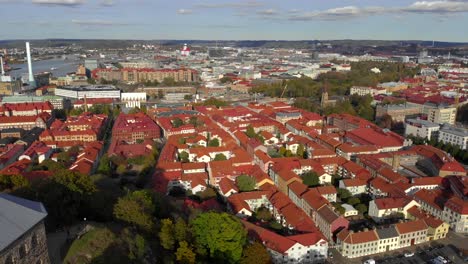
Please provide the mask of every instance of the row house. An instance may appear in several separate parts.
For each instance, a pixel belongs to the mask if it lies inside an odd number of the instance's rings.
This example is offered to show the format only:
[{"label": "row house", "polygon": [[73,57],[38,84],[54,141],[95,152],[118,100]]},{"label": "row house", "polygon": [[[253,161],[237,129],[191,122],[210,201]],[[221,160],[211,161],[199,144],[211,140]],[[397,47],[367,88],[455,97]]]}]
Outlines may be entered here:
[{"label": "row house", "polygon": [[422,189],[414,194],[414,199],[419,203],[421,208],[425,211],[434,216],[440,219],[444,219],[444,204],[446,200],[443,196],[442,192],[439,190],[434,190],[430,191],[425,189]]},{"label": "row house", "polygon": [[330,241],[334,241],[334,237],[337,233],[343,229],[347,229],[349,225],[349,221],[342,216],[338,213],[334,211],[332,206],[326,205],[317,210],[315,223],[324,236]]},{"label": "row house", "polygon": [[460,233],[464,233],[464,234],[468,233],[468,201],[455,196],[448,200],[445,204],[443,212],[441,219],[445,221],[450,224],[450,226],[455,232]]},{"label": "row house", "polygon": [[261,207],[264,207],[271,211],[272,210],[272,206],[269,200],[269,191],[255,191],[253,192],[246,192],[233,194],[228,197],[228,208],[237,216],[243,218],[252,216],[255,211]]},{"label": "row house", "polygon": [[367,192],[367,182],[363,180],[359,179],[344,179],[339,181],[339,188],[348,190],[353,196],[362,194]]},{"label": "row house", "polygon": [[52,117],[47,113],[42,113],[35,116],[0,116],[0,130],[11,128],[20,128],[26,130],[30,130],[36,127],[43,128],[47,128],[50,124]]},{"label": "row house", "polygon": [[400,236],[400,248],[403,247],[411,246],[426,242],[427,238],[427,234],[428,228],[426,224],[423,220],[415,220],[417,221],[412,221],[400,223],[396,224],[395,226]]},{"label": "row house", "polygon": [[350,230],[345,229],[338,233],[337,238],[337,248],[342,256],[349,258],[354,258],[374,254],[378,253],[379,243],[379,238],[375,230],[370,230],[359,232],[354,232]]},{"label": "row house", "polygon": [[327,242],[320,233],[316,232],[305,233],[291,236],[284,236],[246,221],[241,221],[244,226],[247,230],[249,235],[253,240],[260,241],[266,248],[272,258],[272,262],[276,264],[289,263],[317,263],[325,260],[328,255],[328,244]]},{"label": "row house", "polygon": [[414,200],[407,198],[395,198],[389,197],[391,198],[381,198],[375,199],[370,201],[369,206],[369,215],[375,220],[373,221],[379,222],[389,217],[394,216],[397,214],[402,214],[406,219],[408,215],[408,210],[414,206],[419,206],[419,203]]},{"label": "row house", "polygon": [[0,106],[0,114],[7,116],[36,116],[42,113],[47,113],[51,115],[54,108],[50,102],[46,101],[47,102],[37,102],[11,103],[6,103]]},{"label": "row house", "polygon": [[408,219],[413,220],[423,220],[428,227],[427,237],[427,241],[437,240],[445,238],[449,230],[450,226],[449,224],[428,214],[416,206],[414,206],[408,210]]},{"label": "row house", "polygon": [[51,154],[52,156],[53,149],[49,147],[44,143],[40,141],[35,141],[28,147],[21,156],[19,156],[18,160],[26,159],[32,161],[34,161],[40,164],[41,163],[46,159],[50,158]]},{"label": "row house", "polygon": [[112,136],[113,140],[121,140],[126,141],[130,143],[134,143],[138,141],[147,139],[152,140],[158,139],[161,137],[161,133],[160,128],[150,117],[143,113],[140,112],[135,114],[127,114],[121,113],[116,119],[113,126],[112,131]]}]

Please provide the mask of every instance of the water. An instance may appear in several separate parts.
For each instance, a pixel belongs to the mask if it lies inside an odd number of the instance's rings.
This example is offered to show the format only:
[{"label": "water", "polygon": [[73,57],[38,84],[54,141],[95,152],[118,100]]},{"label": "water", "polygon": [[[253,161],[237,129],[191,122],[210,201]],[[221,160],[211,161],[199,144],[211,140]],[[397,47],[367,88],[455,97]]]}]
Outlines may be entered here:
[{"label": "water", "polygon": [[[45,72],[52,72],[53,76],[56,77],[64,76],[68,73],[72,72],[76,72],[77,66],[82,62],[75,57],[71,57],[67,60],[61,59],[53,59],[37,61],[32,61],[32,66],[34,74]],[[27,62],[22,64],[8,64],[12,69],[17,68],[21,68],[19,69],[10,71],[8,74],[15,78],[21,78],[22,74],[27,74],[28,70]],[[50,69],[57,68],[53,70]]]}]

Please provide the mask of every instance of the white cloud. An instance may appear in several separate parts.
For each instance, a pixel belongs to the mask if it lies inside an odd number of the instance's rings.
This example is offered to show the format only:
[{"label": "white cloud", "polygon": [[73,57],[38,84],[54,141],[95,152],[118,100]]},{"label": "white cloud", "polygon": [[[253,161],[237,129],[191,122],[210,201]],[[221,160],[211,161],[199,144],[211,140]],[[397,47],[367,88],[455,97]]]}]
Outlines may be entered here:
[{"label": "white cloud", "polygon": [[380,14],[394,14],[415,13],[413,14],[422,13],[430,13],[438,15],[445,15],[451,13],[461,13],[468,12],[468,0],[446,0],[444,1],[419,1],[405,7],[364,7],[348,6],[329,9],[325,10],[308,12],[295,14],[291,14],[288,18],[290,20],[297,20],[301,21],[314,20],[339,20],[363,17]]},{"label": "white cloud", "polygon": [[102,0],[100,4],[103,6],[113,6],[115,3],[115,1],[113,0]]},{"label": "white cloud", "polygon": [[75,6],[84,4],[87,1],[83,0],[32,0],[32,3],[35,4],[52,5],[71,6]]},{"label": "white cloud", "polygon": [[256,13],[262,15],[267,16],[272,16],[278,14],[279,12],[274,9],[267,9],[265,10],[259,11]]},{"label": "white cloud", "polygon": [[177,9],[177,14],[184,15],[192,14],[193,13],[192,10],[188,9],[179,9],[178,11]]},{"label": "white cloud", "polygon": [[194,7],[199,8],[246,8],[259,7],[264,5],[263,3],[256,1],[249,1],[245,2],[241,2],[223,3],[216,4],[208,3],[202,3],[194,5]]},{"label": "white cloud", "polygon": [[408,7],[402,9],[402,11],[410,12],[423,13],[449,13],[464,12],[468,12],[468,1],[419,1],[414,3]]}]

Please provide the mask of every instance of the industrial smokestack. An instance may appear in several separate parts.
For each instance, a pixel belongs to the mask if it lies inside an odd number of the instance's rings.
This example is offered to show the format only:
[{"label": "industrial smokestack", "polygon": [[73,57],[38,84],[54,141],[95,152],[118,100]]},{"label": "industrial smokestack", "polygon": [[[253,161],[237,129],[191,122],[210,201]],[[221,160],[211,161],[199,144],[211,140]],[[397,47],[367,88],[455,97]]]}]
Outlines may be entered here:
[{"label": "industrial smokestack", "polygon": [[28,42],[26,42],[26,48],[27,58],[28,66],[29,80],[29,84],[31,87],[35,87],[35,82],[33,73],[32,68],[32,64],[30,48],[30,43]]},{"label": "industrial smokestack", "polygon": [[3,56],[0,56],[0,69],[1,67],[0,75],[3,76],[5,75],[4,67],[3,62]]}]

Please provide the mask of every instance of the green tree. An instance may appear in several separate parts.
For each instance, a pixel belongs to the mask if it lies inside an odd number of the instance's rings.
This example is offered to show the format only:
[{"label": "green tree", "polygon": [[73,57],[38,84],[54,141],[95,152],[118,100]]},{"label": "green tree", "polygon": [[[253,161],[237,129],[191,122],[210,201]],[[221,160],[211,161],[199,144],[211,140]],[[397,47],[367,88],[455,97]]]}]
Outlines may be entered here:
[{"label": "green tree", "polygon": [[384,128],[391,129],[393,122],[392,117],[390,115],[386,114],[382,115],[384,116],[381,116],[377,123],[381,128]]},{"label": "green tree", "polygon": [[173,79],[175,78],[167,77],[163,79],[162,84],[164,86],[175,86],[176,84],[175,80]]},{"label": "green tree", "polygon": [[216,192],[213,188],[209,187],[208,186],[205,190],[198,193],[197,194],[200,198],[202,200],[208,200],[217,197],[217,193]]},{"label": "green tree", "polygon": [[155,209],[152,197],[152,192],[145,190],[136,191],[129,193],[123,197],[119,198],[117,202],[114,207],[114,215],[116,219],[130,224],[139,228],[146,231],[151,231],[154,227],[153,216]]},{"label": "green tree", "polygon": [[29,182],[26,178],[21,175],[0,175],[0,191],[11,190],[15,190],[21,188],[23,188],[29,186]]},{"label": "green tree", "polygon": [[192,100],[193,99],[193,95],[189,94],[185,94],[187,95],[184,95],[184,100]]},{"label": "green tree", "polygon": [[202,123],[199,121],[197,116],[191,116],[189,119],[188,123],[194,126],[195,127],[197,127],[201,125]]},{"label": "green tree", "polygon": [[232,78],[228,77],[229,76],[225,76],[221,78],[220,81],[222,84],[228,83],[232,83]]},{"label": "green tree", "polygon": [[123,175],[126,171],[126,166],[123,164],[121,164],[117,166],[116,171],[118,174]]},{"label": "green tree", "polygon": [[110,160],[107,154],[104,154],[101,158],[99,164],[98,169],[97,171],[102,174],[106,175],[110,175],[111,173]]},{"label": "green tree", "polygon": [[184,121],[181,119],[177,117],[172,120],[172,124],[174,128],[177,128],[183,125],[184,125]]},{"label": "green tree", "polygon": [[364,214],[368,210],[366,205],[365,205],[361,203],[359,205],[358,203],[355,207],[357,211],[361,214]]},{"label": "green tree", "polygon": [[297,156],[302,158],[306,158],[306,153],[304,145],[300,144],[299,145],[297,149],[296,154]]},{"label": "green tree", "polygon": [[161,246],[165,249],[168,250],[172,250],[174,247],[175,242],[174,231],[174,225],[171,219],[165,219],[161,220],[161,229],[159,233],[159,237]]},{"label": "green tree", "polygon": [[220,153],[216,154],[213,160],[216,161],[222,161],[227,160],[227,158],[223,153]]},{"label": "green tree", "polygon": [[236,178],[236,183],[238,187],[241,192],[247,192],[255,190],[257,184],[255,178],[251,177],[247,175],[241,175]]},{"label": "green tree", "polygon": [[211,139],[208,144],[209,147],[219,147],[220,145],[219,140],[216,138],[212,139]]},{"label": "green tree", "polygon": [[246,137],[253,138],[257,135],[256,134],[255,131],[253,127],[249,125],[249,127],[248,125],[245,133],[248,136]]},{"label": "green tree", "polygon": [[179,217],[178,219],[177,217],[174,227],[174,234],[175,240],[179,242],[187,240],[188,228],[186,223],[184,219]]},{"label": "green tree", "polygon": [[347,201],[347,203],[354,206],[355,205],[359,204],[361,202],[359,198],[355,197],[350,197]]},{"label": "green tree", "polygon": [[267,222],[271,220],[273,216],[272,215],[270,211],[267,208],[263,207],[259,207],[257,210],[255,215],[257,219],[259,219]]},{"label": "green tree", "polygon": [[310,187],[318,186],[319,184],[319,178],[316,172],[312,171],[304,173],[302,176],[303,184],[304,184]]},{"label": "green tree", "polygon": [[131,114],[135,114],[140,112],[140,108],[136,107],[135,107],[131,109],[130,109],[128,113]]},{"label": "green tree", "polygon": [[179,244],[179,246],[175,254],[177,262],[179,263],[186,264],[194,264],[196,260],[196,255],[193,251],[193,250],[188,244],[186,241],[180,241]]},{"label": "green tree", "polygon": [[352,194],[346,189],[339,188],[337,192],[338,196],[341,200],[345,200],[352,196]]},{"label": "green tree", "polygon": [[262,244],[258,242],[253,242],[255,243],[250,244],[245,247],[243,252],[243,256],[240,262],[242,264],[249,264],[253,263],[258,264],[268,264],[272,263],[271,257],[267,250],[266,249]]},{"label": "green tree", "polygon": [[179,153],[179,159],[180,161],[185,163],[189,162],[189,153],[185,152],[187,151],[183,151]]},{"label": "green tree", "polygon": [[232,262],[237,262],[241,259],[243,247],[246,242],[247,233],[243,226],[238,219],[233,216],[226,213],[207,212],[199,215],[192,221],[192,231],[196,244],[200,251],[207,251],[210,257],[219,260],[223,259]]}]

